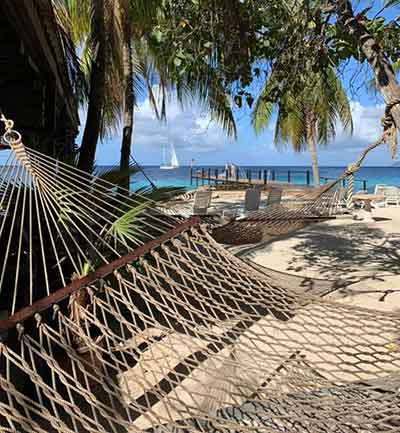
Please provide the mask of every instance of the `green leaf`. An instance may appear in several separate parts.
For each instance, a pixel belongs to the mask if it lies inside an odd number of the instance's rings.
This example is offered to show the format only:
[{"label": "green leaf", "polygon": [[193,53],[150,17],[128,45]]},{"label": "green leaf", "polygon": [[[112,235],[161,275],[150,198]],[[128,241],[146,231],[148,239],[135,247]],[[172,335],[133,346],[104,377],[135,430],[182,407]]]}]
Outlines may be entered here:
[{"label": "green leaf", "polygon": [[253,96],[250,95],[246,97],[246,101],[249,108],[252,108],[254,101],[254,100]]},{"label": "green leaf", "polygon": [[240,108],[242,107],[242,97],[238,95],[237,94],[234,98],[234,101],[237,107]]},{"label": "green leaf", "polygon": [[144,209],[150,205],[146,202],[134,207],[128,211],[114,222],[109,229],[107,233],[108,236],[112,236],[114,238],[127,246],[132,242],[137,243],[137,228],[141,221],[140,215]]},{"label": "green leaf", "polygon": [[174,60],[174,64],[176,67],[180,67],[182,63],[182,59],[178,57],[175,57]]},{"label": "green leaf", "polygon": [[159,43],[161,43],[163,40],[163,34],[159,29],[155,29],[152,33],[153,38]]}]

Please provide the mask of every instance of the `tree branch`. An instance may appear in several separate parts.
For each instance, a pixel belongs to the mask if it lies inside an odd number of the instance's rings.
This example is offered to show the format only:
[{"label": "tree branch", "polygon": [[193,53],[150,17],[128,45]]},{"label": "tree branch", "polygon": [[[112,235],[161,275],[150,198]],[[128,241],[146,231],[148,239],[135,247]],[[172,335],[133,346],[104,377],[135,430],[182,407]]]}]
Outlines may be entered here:
[{"label": "tree branch", "polygon": [[[349,34],[355,38],[372,69],[374,74],[377,87],[384,99],[386,105],[391,105],[396,101],[400,99],[400,87],[394,72],[390,61],[384,50],[375,39],[365,26],[363,20],[355,18],[350,0],[328,0],[328,4],[334,8],[336,14],[339,22]],[[397,128],[400,129],[400,104],[396,103],[392,108],[390,113]]]}]

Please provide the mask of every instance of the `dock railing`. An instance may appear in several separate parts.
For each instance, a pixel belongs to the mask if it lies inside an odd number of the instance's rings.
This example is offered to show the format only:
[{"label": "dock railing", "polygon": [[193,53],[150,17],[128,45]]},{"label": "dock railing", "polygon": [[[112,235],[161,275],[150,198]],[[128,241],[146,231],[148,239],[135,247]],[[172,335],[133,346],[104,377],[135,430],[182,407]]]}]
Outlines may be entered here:
[{"label": "dock railing", "polygon": [[[190,169],[191,185],[199,186],[202,185],[234,184],[266,185],[272,183],[293,184],[307,186],[311,186],[312,176],[310,170],[284,170],[271,167],[267,168],[261,168],[253,169],[236,167],[230,172],[224,168],[210,167],[194,167]],[[362,182],[363,189],[367,191],[367,181],[364,179],[355,179],[355,182]],[[326,183],[330,180],[334,180],[334,178],[326,177],[321,177],[321,181]],[[344,181],[343,186],[346,187],[346,181]]]},{"label": "dock railing", "polygon": [[[367,180],[365,179],[360,179],[356,178],[355,177],[354,182],[356,182],[360,185],[361,184],[362,186],[362,190],[367,191]],[[328,177],[321,177],[321,180],[327,183],[330,181],[336,180],[336,178]],[[347,180],[345,179],[343,179],[342,184],[345,189],[347,186]]]}]

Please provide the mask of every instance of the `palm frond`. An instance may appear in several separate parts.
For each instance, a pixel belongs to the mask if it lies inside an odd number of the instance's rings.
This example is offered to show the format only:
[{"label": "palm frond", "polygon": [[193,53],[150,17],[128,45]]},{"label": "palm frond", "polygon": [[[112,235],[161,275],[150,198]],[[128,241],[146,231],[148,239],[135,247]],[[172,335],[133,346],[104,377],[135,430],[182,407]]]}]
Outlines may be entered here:
[{"label": "palm frond", "polygon": [[257,99],[255,106],[252,112],[252,125],[256,133],[256,134],[260,134],[268,125],[270,123],[274,107],[273,102],[268,100],[269,91],[268,86],[268,80],[260,95]]},{"label": "palm frond", "polygon": [[142,220],[141,215],[144,210],[148,207],[148,203],[144,202],[130,209],[120,217],[112,224],[108,230],[106,235],[111,236],[123,244],[128,248],[130,244],[139,242],[138,233],[138,228]]},{"label": "palm frond", "polygon": [[211,119],[216,122],[222,127],[229,137],[237,138],[237,128],[231,105],[225,89],[210,66],[206,66],[200,75],[192,76],[183,74],[176,84],[175,82],[177,98],[183,107],[190,106],[195,102],[203,109],[210,113]]},{"label": "palm frond", "polygon": [[400,4],[400,0],[386,0],[384,3],[384,8],[387,8],[399,5]]},{"label": "palm frond", "polygon": [[352,115],[349,100],[341,82],[335,74],[333,70],[329,70],[330,77],[330,81],[332,81],[332,86],[334,90],[333,101],[340,120],[342,124],[345,131],[349,134],[353,134],[353,128],[354,130]]}]

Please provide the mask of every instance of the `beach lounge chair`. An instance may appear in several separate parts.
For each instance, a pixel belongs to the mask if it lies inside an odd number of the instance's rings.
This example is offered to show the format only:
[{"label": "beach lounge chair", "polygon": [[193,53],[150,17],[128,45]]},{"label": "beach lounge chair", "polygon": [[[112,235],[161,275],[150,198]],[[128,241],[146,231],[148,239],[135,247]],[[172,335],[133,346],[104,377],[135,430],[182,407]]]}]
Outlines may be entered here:
[{"label": "beach lounge chair", "polygon": [[196,215],[206,215],[208,212],[212,196],[212,191],[210,190],[198,190],[200,191],[196,191],[194,198],[193,210],[193,214]]},{"label": "beach lounge chair", "polygon": [[266,205],[268,206],[273,205],[280,204],[281,202],[282,194],[282,190],[280,189],[273,189],[269,191],[269,192]]},{"label": "beach lounge chair", "polygon": [[[388,187],[384,184],[377,184],[375,187],[374,191],[374,195],[382,196],[385,195],[385,189]],[[376,200],[378,201],[373,201],[372,203],[374,207],[385,207],[386,203],[386,200]]]},{"label": "beach lounge chair", "polygon": [[395,206],[399,206],[400,204],[400,189],[394,186],[387,186],[384,191],[385,201],[386,206],[394,205]]},{"label": "beach lounge chair", "polygon": [[386,186],[385,184],[377,184],[375,187],[374,194],[376,195],[380,195],[384,194]]},{"label": "beach lounge chair", "polygon": [[245,212],[255,211],[259,209],[261,197],[261,192],[259,189],[255,188],[250,188],[252,189],[247,189],[245,193]]}]

